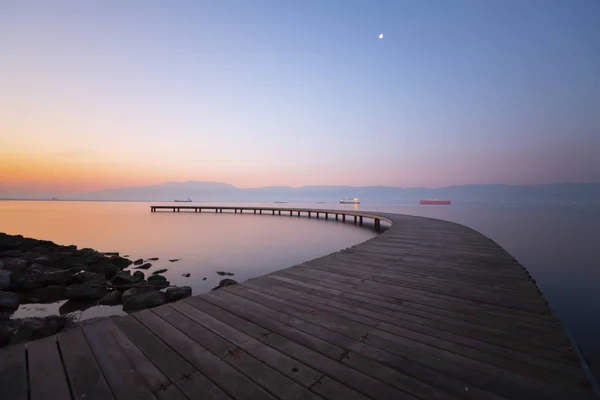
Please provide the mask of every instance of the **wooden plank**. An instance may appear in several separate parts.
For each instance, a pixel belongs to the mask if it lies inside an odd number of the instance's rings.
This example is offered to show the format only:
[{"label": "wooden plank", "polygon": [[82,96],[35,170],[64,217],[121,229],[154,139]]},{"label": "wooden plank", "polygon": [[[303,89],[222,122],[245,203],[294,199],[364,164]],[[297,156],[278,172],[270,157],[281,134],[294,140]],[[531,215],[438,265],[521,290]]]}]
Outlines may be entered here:
[{"label": "wooden plank", "polygon": [[221,359],[231,353],[237,346],[219,336],[190,318],[188,314],[182,313],[177,309],[170,305],[166,305],[150,310],[185,334],[199,343],[205,348]]},{"label": "wooden plank", "polygon": [[169,380],[118,327],[113,320],[108,320],[103,322],[115,341],[117,342],[120,348],[128,358],[141,377],[145,380],[146,384],[152,392],[154,392],[170,385]]},{"label": "wooden plank", "polygon": [[229,365],[221,360],[180,331],[149,310],[144,310],[133,314],[134,317],[168,344],[190,363],[200,372],[217,385],[220,389],[224,391],[232,397],[237,399],[252,398],[274,398],[261,388]]},{"label": "wooden plank", "polygon": [[143,378],[139,374],[131,362],[110,333],[105,324],[101,321],[82,327],[85,336],[112,391],[116,399],[155,399],[155,397]]},{"label": "wooden plank", "polygon": [[[345,353],[341,347],[334,345],[303,331],[282,323],[280,319],[270,317],[267,308],[267,313],[257,311],[242,304],[218,296],[206,295],[205,296],[186,299],[185,301],[193,306],[202,310],[214,316],[219,315],[212,313],[213,309],[219,307],[225,312],[230,313],[229,310],[243,316],[254,323],[258,326],[263,326],[268,329],[334,359],[341,359]],[[206,307],[207,304],[213,307]],[[266,336],[264,334],[261,339]]]},{"label": "wooden plank", "polygon": [[415,340],[463,355],[501,367],[527,374],[535,373],[536,377],[542,376],[551,381],[570,381],[579,383],[586,378],[581,370],[572,366],[532,356],[504,347],[495,346],[480,342],[458,335],[451,334],[395,318],[389,315],[381,314],[381,308],[371,306],[358,302],[348,305],[338,302],[339,297],[329,295],[325,293],[319,297],[288,290],[288,293],[279,290],[280,286],[274,285],[269,286],[256,280],[254,284],[244,283],[245,287],[254,288],[294,300],[303,304],[311,304],[321,310],[328,311],[345,316],[350,319],[361,322],[360,316],[366,316],[374,319],[369,325]]},{"label": "wooden plank", "polygon": [[55,336],[51,336],[35,341],[29,342],[27,346],[27,355],[28,359],[31,400],[70,399],[71,397],[58,348],[57,341]]},{"label": "wooden plank", "polygon": [[312,388],[313,391],[321,396],[330,400],[369,400],[369,398],[328,377],[324,376]]},{"label": "wooden plank", "polygon": [[131,316],[128,316],[114,319],[115,323],[130,339],[153,363],[171,382],[175,382],[189,375],[194,371],[194,367],[167,345],[159,338]]},{"label": "wooden plank", "polygon": [[[310,399],[315,397],[309,391],[288,379],[283,375],[268,366],[269,362],[264,363],[260,360],[249,355],[244,351],[189,319],[189,317],[195,320],[192,316],[200,311],[192,306],[180,303],[174,305],[181,306],[181,308],[162,307],[151,310],[163,318],[197,342],[215,354],[221,354],[221,358],[233,366],[245,375],[277,396],[282,399]],[[290,374],[294,368],[298,374],[299,370],[295,366],[291,366]],[[223,346],[227,346],[225,352]],[[181,315],[177,310],[182,311]],[[259,342],[263,346],[265,345]]]},{"label": "wooden plank", "polygon": [[188,400],[188,398],[178,389],[176,385],[172,384],[164,387],[158,390],[155,394],[159,400]]},{"label": "wooden plank", "polygon": [[61,332],[57,336],[60,350],[72,393],[74,399],[96,400],[115,399],[110,389],[91,349],[80,327]]},{"label": "wooden plank", "polygon": [[26,359],[26,350],[24,344],[16,344],[0,350],[0,392],[3,398],[18,400],[27,400],[28,397]]},{"label": "wooden plank", "polygon": [[[435,392],[435,388],[430,387],[428,384],[406,375],[401,375],[405,382],[401,389],[418,396],[424,393],[428,395]],[[349,339],[343,336],[331,331],[325,334],[323,329],[311,324],[307,324],[301,327],[310,331],[310,326],[318,328],[315,334],[323,336],[334,343],[339,344],[349,349],[360,342]],[[363,345],[358,351],[367,352],[370,356],[387,361],[393,358],[398,365],[400,359],[368,346]],[[433,396],[439,398],[449,398],[452,396],[447,392],[438,392],[439,396]],[[243,299],[238,299],[242,304],[246,304],[246,309],[253,307],[250,302],[248,302]],[[262,340],[270,343],[274,340],[271,335]],[[460,391],[464,387],[462,383],[455,383],[453,387],[461,387]],[[478,391],[472,391],[471,394],[479,396],[482,394]],[[361,370],[362,372],[368,375],[371,371],[369,369]],[[277,320],[285,322],[286,318],[280,316]],[[222,296],[226,296],[226,293],[218,293]],[[257,304],[257,310],[263,307]],[[364,393],[366,396],[370,393]],[[401,381],[400,377],[397,382]]]},{"label": "wooden plank", "polygon": [[196,371],[184,377],[176,383],[177,387],[191,400],[202,399],[227,400],[232,398],[228,395],[207,378],[197,371]]},{"label": "wooden plank", "polygon": [[295,381],[306,387],[310,387],[320,378],[321,374],[305,365],[283,354],[274,350],[263,343],[247,335],[190,305],[183,303],[176,303],[171,306],[199,324],[209,329],[237,346],[267,365],[268,365]]}]

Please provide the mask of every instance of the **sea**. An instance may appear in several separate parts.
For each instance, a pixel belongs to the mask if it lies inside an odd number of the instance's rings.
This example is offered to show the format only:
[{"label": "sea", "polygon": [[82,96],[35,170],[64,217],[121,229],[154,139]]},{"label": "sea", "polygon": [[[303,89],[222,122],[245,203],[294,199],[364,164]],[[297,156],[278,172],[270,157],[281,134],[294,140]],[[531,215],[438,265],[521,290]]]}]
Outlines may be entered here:
[{"label": "sea", "polygon": [[[377,235],[372,227],[306,217],[202,212],[194,213],[150,212],[150,204],[158,205],[162,203],[111,202],[26,201],[0,201],[0,232],[54,241],[58,244],[92,248],[105,252],[117,252],[132,259],[159,258],[145,274],[161,269],[169,269],[164,274],[173,285],[191,285],[194,294],[201,294],[216,286],[223,277],[216,272],[228,272],[239,282],[298,264],[362,242]],[[273,206],[378,211],[429,217],[456,222],[470,227],[489,237],[509,252],[528,270],[547,299],[552,310],[580,349],[596,377],[600,377],[600,206],[575,204],[551,205],[477,205],[425,206],[409,204],[365,204],[355,205],[292,203],[286,204],[260,203],[218,203],[223,206]],[[95,306],[88,308],[74,307],[68,302],[63,301],[51,304],[24,304],[13,314],[13,318],[59,314],[68,314],[79,320],[103,316],[124,314],[121,307]],[[193,205],[212,205],[194,201]]]}]

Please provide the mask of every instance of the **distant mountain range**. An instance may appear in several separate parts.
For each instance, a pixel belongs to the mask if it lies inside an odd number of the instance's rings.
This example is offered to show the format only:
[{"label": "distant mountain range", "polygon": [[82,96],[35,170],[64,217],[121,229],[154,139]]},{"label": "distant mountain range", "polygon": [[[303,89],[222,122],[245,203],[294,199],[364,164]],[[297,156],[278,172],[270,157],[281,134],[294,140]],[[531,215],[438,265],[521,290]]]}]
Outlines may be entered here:
[{"label": "distant mountain range", "polygon": [[319,201],[336,202],[341,198],[359,197],[363,203],[392,203],[401,204],[416,203],[420,199],[440,198],[452,200],[454,204],[475,204],[480,203],[503,204],[518,204],[545,203],[549,204],[592,203],[600,204],[600,183],[569,183],[534,185],[513,185],[479,184],[446,187],[433,189],[420,187],[407,188],[384,186],[320,186],[284,187],[238,188],[229,184],[217,182],[186,181],[188,182],[166,182],[161,184],[141,187],[128,187],[73,194],[31,193],[23,195],[0,190],[0,198],[39,199],[57,197],[62,200],[137,201],[151,201],[162,202],[191,197],[193,201],[212,202],[265,202],[286,201],[290,203],[299,202],[315,202]]}]

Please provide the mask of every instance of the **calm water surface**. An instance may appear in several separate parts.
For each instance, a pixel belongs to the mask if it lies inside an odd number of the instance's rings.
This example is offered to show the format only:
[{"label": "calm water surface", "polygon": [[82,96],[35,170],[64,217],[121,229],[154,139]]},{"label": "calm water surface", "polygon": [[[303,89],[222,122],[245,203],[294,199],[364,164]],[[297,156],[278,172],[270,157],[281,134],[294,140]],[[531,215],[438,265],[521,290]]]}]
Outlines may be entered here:
[{"label": "calm water surface", "polygon": [[[236,281],[241,281],[300,263],[362,242],[374,236],[372,229],[337,222],[285,216],[240,214],[149,213],[149,203],[93,202],[24,202],[2,201],[0,205],[0,231],[54,241],[59,244],[75,244],[80,247],[90,247],[102,251],[117,251],[132,258],[160,258],[148,272],[161,268],[170,269],[165,275],[174,285],[192,285],[194,294],[202,293],[217,285],[220,279],[216,271],[232,272]],[[545,206],[539,207],[459,206],[378,205],[342,206],[335,204],[280,204],[286,207],[338,208],[383,211],[432,217],[457,222],[473,228],[490,237],[502,246],[527,268],[550,303],[552,309],[579,344],[596,375],[600,374],[600,206]],[[75,311],[64,309],[63,302],[50,305],[24,305],[15,313],[16,317],[54,313]],[[75,314],[81,319],[120,313],[120,308],[97,306]],[[271,203],[246,205],[279,206]],[[182,273],[191,273],[191,278],[183,278]],[[169,263],[172,258],[181,258],[179,262]]]}]

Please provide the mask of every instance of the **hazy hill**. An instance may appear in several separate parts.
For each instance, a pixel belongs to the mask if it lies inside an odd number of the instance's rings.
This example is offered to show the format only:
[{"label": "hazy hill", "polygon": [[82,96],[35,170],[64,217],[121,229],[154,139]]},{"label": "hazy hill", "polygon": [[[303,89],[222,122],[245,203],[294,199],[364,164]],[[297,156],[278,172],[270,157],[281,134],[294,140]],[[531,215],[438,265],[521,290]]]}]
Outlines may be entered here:
[{"label": "hazy hill", "polygon": [[380,186],[353,187],[349,186],[322,186],[284,187],[238,188],[229,184],[217,182],[186,181],[188,182],[166,182],[161,184],[141,187],[128,187],[83,193],[61,194],[49,192],[31,192],[0,190],[0,198],[35,199],[48,199],[55,196],[60,199],[85,200],[151,201],[161,202],[190,197],[195,201],[212,202],[269,202],[280,201],[313,203],[319,201],[335,203],[341,198],[359,197],[363,203],[389,203],[404,204],[417,203],[419,199],[429,198],[450,199],[456,204],[475,204],[480,203],[503,204],[550,204],[591,203],[600,204],[600,183],[573,183],[538,185],[474,185],[452,186],[441,188],[407,188]]}]

